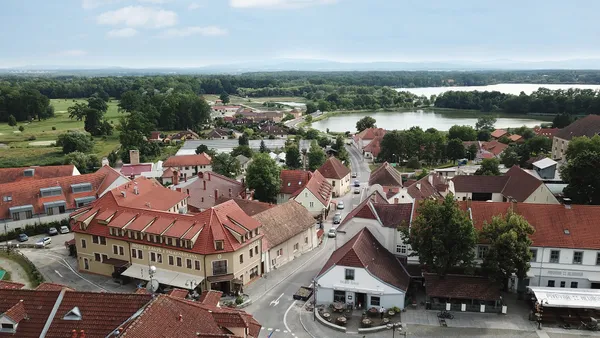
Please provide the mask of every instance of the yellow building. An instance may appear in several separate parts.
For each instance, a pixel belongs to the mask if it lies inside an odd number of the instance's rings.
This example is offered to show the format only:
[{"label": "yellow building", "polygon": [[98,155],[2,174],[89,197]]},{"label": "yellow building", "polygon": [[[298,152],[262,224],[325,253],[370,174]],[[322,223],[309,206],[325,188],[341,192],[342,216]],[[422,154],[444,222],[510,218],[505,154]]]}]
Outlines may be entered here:
[{"label": "yellow building", "polygon": [[262,235],[259,222],[244,213],[234,201],[229,201],[194,215],[187,214],[187,194],[164,188],[154,180],[141,177],[131,183],[115,189],[90,205],[73,213],[71,219],[78,255],[78,266],[80,271],[110,276],[126,276],[142,281],[149,281],[153,271],[152,279],[163,285],[187,289],[217,290],[228,292],[236,290],[261,274]]}]

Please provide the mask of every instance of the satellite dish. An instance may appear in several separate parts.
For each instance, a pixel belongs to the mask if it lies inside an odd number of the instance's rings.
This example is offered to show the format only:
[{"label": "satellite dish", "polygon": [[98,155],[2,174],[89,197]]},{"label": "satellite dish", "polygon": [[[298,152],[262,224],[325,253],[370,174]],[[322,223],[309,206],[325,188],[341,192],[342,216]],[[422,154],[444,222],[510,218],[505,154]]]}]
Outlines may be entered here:
[{"label": "satellite dish", "polygon": [[156,292],[157,291],[159,287],[159,282],[155,279],[153,279],[147,283],[146,288],[146,289],[152,293]]}]

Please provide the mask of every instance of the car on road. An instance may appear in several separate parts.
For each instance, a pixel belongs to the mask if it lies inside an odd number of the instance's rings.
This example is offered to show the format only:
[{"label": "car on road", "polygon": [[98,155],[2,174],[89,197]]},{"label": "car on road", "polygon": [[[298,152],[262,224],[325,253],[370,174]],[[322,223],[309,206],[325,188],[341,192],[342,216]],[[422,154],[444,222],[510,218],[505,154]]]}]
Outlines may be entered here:
[{"label": "car on road", "polygon": [[328,233],[328,237],[331,238],[335,238],[336,236],[336,229],[334,228],[330,228]]},{"label": "car on road", "polygon": [[341,220],[341,213],[337,212],[339,213],[336,213],[333,217],[333,224],[340,224]]},{"label": "car on road", "polygon": [[68,227],[66,226],[61,226],[60,228],[60,232],[61,234],[65,234],[70,232]]},{"label": "car on road", "polygon": [[50,237],[44,237],[37,241],[35,244],[36,247],[40,247],[42,248],[50,244],[51,244],[52,241]]},{"label": "car on road", "polygon": [[48,229],[48,233],[51,237],[52,236],[58,235],[58,230],[54,227],[52,227]]},{"label": "car on road", "polygon": [[354,190],[354,194],[360,194],[360,188],[355,188]]},{"label": "car on road", "polygon": [[20,242],[24,242],[29,240],[27,239],[29,239],[27,235],[23,233],[22,233],[18,235],[18,241]]},{"label": "car on road", "polygon": [[337,204],[337,209],[344,209],[344,203],[343,201],[339,201]]},{"label": "car on road", "polygon": [[354,186],[356,187],[360,187],[360,182],[358,180],[354,180]]},{"label": "car on road", "polygon": [[352,174],[352,178],[357,178],[357,173],[355,172],[353,173]]}]

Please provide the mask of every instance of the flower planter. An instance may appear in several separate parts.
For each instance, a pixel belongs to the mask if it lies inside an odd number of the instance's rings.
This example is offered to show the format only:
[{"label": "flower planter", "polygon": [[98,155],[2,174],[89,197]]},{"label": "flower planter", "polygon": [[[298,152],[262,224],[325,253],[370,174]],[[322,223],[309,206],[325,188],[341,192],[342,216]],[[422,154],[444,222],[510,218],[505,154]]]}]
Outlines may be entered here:
[{"label": "flower planter", "polygon": [[371,327],[373,325],[373,321],[367,318],[366,318],[361,321],[361,327],[366,328]]}]

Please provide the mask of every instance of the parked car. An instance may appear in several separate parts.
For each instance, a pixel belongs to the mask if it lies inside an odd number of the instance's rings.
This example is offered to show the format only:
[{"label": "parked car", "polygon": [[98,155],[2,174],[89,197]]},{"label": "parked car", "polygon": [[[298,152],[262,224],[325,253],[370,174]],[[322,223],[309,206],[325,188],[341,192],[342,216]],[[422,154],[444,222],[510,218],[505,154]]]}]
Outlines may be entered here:
[{"label": "parked car", "polygon": [[344,203],[343,201],[339,201],[337,204],[337,209],[344,209]]},{"label": "parked car", "polygon": [[328,237],[331,238],[335,238],[336,236],[336,229],[334,228],[330,228],[329,232],[328,233]]},{"label": "parked car", "polygon": [[50,242],[52,241],[50,237],[44,237],[36,242],[36,247],[40,247],[42,248],[52,243]]},{"label": "parked car", "polygon": [[58,235],[58,232],[56,228],[54,227],[52,227],[48,229],[48,233],[51,237],[52,236]]},{"label": "parked car", "polygon": [[355,188],[354,190],[354,194],[360,194],[360,188]]},{"label": "parked car", "polygon": [[65,234],[70,232],[68,227],[66,226],[61,226],[60,228],[60,232],[61,234]]},{"label": "parked car", "polygon": [[357,178],[357,173],[355,172],[352,173],[352,178]]},{"label": "parked car", "polygon": [[23,233],[22,233],[18,235],[18,241],[20,242],[24,242],[29,240],[27,239],[29,239],[27,235]]},{"label": "parked car", "polygon": [[356,187],[360,187],[360,182],[358,180],[354,180],[354,186]]},{"label": "parked car", "polygon": [[341,213],[337,212],[339,213],[336,213],[333,217],[333,224],[340,224],[341,220]]}]

